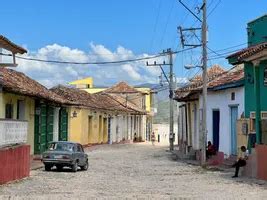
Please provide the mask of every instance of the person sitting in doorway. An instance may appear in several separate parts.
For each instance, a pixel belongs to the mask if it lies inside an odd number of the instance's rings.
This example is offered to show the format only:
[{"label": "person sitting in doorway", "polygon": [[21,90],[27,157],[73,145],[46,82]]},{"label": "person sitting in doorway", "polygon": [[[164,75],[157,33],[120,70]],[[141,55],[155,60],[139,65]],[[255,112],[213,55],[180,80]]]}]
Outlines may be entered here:
[{"label": "person sitting in doorway", "polygon": [[211,141],[208,141],[208,146],[207,147],[206,154],[207,158],[209,158],[213,155],[216,155],[216,150],[214,146],[215,145],[212,145]]},{"label": "person sitting in doorway", "polygon": [[248,158],[248,153],[245,146],[241,146],[241,154],[237,161],[233,164],[233,167],[235,167],[235,175],[231,178],[237,178],[238,176],[240,167],[242,167],[246,166],[246,161]]}]

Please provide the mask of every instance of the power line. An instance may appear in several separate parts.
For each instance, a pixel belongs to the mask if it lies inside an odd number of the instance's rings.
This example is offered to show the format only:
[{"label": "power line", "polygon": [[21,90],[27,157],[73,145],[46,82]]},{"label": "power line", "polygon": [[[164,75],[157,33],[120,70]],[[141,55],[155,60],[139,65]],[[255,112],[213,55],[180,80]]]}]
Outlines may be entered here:
[{"label": "power line", "polygon": [[230,51],[219,54],[219,56],[215,56],[208,58],[208,60],[212,60],[222,58],[227,58],[225,57],[232,53],[242,50],[242,47],[241,49],[237,49]]},{"label": "power line", "polygon": [[171,9],[168,15],[167,20],[165,25],[163,34],[161,40],[159,44],[161,45],[159,45],[161,49],[162,45],[162,41],[163,42],[165,38],[166,32],[169,22],[170,17],[172,13],[174,5],[174,0],[171,6]]},{"label": "power line", "polygon": [[153,33],[150,44],[150,48],[148,49],[152,49],[153,43],[154,43],[154,39],[156,31],[157,26],[160,13],[161,3],[162,5],[162,0],[160,0],[159,5],[157,10],[157,14],[156,19],[154,26]]},{"label": "power line", "polygon": [[[167,53],[162,53],[152,56],[148,56],[140,58],[131,59],[112,61],[92,62],[73,62],[67,61],[49,60],[41,59],[28,57],[16,56],[16,58],[24,60],[41,62],[48,63],[64,64],[81,65],[101,65],[116,64],[134,62],[139,61],[152,59],[155,58],[167,56]],[[193,48],[188,48],[179,51],[175,51],[171,53],[173,54],[177,54],[191,49]],[[10,54],[0,53],[0,55],[7,56],[12,56],[12,54]]]},{"label": "power line", "polygon": [[218,0],[217,4],[216,4],[212,10],[211,10],[207,16],[207,18],[211,15],[221,2],[221,0]]},{"label": "power line", "polygon": [[223,49],[215,50],[213,51],[220,52],[226,50],[232,49],[233,48],[242,46],[248,44],[246,43],[243,43],[229,47]]}]

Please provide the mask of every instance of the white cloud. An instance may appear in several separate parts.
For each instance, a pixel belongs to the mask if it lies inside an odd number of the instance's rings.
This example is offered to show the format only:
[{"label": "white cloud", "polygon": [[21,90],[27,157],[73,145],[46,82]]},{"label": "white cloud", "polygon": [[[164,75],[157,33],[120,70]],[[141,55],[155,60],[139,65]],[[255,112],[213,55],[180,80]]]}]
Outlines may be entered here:
[{"label": "white cloud", "polygon": [[[146,60],[142,61],[110,65],[80,65],[62,64],[38,62],[25,60],[17,59],[19,65],[17,70],[21,71],[48,87],[51,87],[58,84],[66,84],[71,81],[87,77],[92,76],[96,85],[110,85],[122,80],[129,82],[130,84],[153,83],[158,83],[158,77],[162,71],[157,67],[146,67]],[[29,50],[27,55],[23,55],[29,57],[47,60],[52,60],[76,62],[88,62],[111,61],[131,59],[147,56],[151,56],[146,54],[136,55],[130,50],[119,45],[115,51],[113,51],[107,48],[104,45],[91,43],[89,47],[89,53],[78,49],[72,49],[68,47],[57,44],[48,45],[39,49],[34,52]],[[151,63],[155,60],[161,63],[162,58],[148,60]]]},{"label": "white cloud", "polygon": [[122,68],[126,73],[127,71],[128,76],[130,76],[134,81],[138,81],[141,80],[142,77],[141,76],[134,67],[129,64],[126,64],[122,66]]}]

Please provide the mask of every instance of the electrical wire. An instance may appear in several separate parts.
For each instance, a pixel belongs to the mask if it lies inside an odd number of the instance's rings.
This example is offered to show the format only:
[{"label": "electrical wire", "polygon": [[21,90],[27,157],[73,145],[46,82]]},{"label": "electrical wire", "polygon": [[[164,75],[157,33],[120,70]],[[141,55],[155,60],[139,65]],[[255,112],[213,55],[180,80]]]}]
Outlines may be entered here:
[{"label": "electrical wire", "polygon": [[173,0],[173,2],[171,6],[171,8],[168,14],[166,23],[165,24],[164,31],[159,44],[160,48],[162,47],[162,44],[165,38],[167,28],[170,20],[170,16],[171,16],[173,10],[174,4],[175,1]]},{"label": "electrical wire", "polygon": [[160,0],[159,5],[157,11],[156,21],[155,22],[152,36],[150,44],[149,50],[152,50],[153,45],[156,31],[157,26],[160,13],[161,3],[162,5],[162,0]]},{"label": "electrical wire", "polygon": [[[170,53],[162,53],[152,56],[148,56],[139,58],[122,60],[112,61],[93,62],[77,62],[63,61],[53,60],[49,60],[34,58],[29,57],[15,56],[16,58],[24,60],[41,62],[50,63],[63,64],[82,65],[101,65],[116,64],[133,62],[147,60],[155,58],[167,56]],[[190,50],[196,47],[193,47],[173,52],[171,53],[176,54]],[[12,54],[0,53],[0,55],[7,56],[13,56]]]},{"label": "electrical wire", "polygon": [[217,4],[216,4],[212,10],[208,13],[207,18],[212,14],[219,5],[221,2],[221,0],[218,0]]}]

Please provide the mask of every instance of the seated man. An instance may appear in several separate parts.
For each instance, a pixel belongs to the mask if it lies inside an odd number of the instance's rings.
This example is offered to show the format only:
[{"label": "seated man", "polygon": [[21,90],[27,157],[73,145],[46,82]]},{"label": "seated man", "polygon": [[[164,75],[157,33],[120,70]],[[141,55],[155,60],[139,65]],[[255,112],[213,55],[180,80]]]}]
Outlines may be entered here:
[{"label": "seated man", "polygon": [[207,147],[206,154],[207,158],[209,158],[213,155],[216,155],[216,150],[214,146],[215,145],[212,145],[211,141],[208,141],[208,146]]},{"label": "seated man", "polygon": [[248,158],[248,154],[246,150],[246,147],[245,146],[241,146],[241,154],[237,161],[237,163],[236,161],[233,165],[233,167],[237,168],[235,170],[235,175],[231,178],[237,178],[238,176],[239,171],[240,167],[244,167],[246,165],[246,161]]}]

